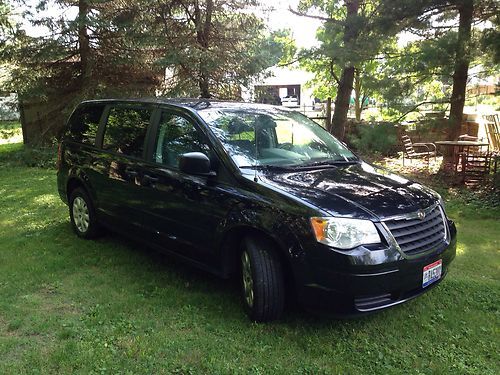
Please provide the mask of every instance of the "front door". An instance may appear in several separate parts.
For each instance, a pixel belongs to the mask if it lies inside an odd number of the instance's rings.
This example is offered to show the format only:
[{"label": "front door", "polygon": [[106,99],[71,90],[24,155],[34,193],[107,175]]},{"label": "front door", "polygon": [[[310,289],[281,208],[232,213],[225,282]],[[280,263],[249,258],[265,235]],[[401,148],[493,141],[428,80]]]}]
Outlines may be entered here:
[{"label": "front door", "polygon": [[147,158],[150,162],[144,173],[142,183],[145,190],[142,196],[147,197],[148,226],[154,228],[157,243],[179,253],[184,256],[202,261],[213,265],[215,261],[212,251],[216,230],[219,224],[225,217],[232,203],[227,194],[227,186],[221,182],[220,176],[212,177],[187,175],[179,170],[178,165],[180,156],[185,153],[192,152],[202,152],[210,156],[212,152],[205,138],[193,121],[183,114],[162,110],[155,136],[154,146]]}]

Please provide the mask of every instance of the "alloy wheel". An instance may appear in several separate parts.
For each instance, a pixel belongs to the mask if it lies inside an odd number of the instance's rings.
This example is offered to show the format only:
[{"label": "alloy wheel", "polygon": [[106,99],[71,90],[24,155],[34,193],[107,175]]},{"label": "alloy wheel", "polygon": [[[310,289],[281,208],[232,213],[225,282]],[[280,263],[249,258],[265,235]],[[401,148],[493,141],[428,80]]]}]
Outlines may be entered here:
[{"label": "alloy wheel", "polygon": [[73,204],[72,208],[73,218],[75,225],[79,232],[84,233],[88,230],[90,221],[89,210],[87,204],[83,198],[78,196],[73,200]]}]

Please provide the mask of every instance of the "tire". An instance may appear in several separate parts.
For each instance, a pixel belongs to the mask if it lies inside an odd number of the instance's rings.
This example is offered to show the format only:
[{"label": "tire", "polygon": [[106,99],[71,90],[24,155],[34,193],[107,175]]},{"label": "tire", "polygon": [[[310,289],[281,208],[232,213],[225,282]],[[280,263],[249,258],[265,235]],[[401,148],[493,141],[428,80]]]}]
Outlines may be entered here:
[{"label": "tire", "polygon": [[69,203],[69,211],[71,223],[74,231],[79,237],[86,239],[96,238],[100,232],[100,228],[96,218],[93,204],[87,193],[81,188],[77,188],[71,192]]},{"label": "tire", "polygon": [[250,320],[257,322],[266,322],[279,319],[283,314],[285,299],[285,290],[284,275],[282,265],[273,247],[269,242],[253,237],[246,237],[243,242],[240,259],[241,265],[242,295],[246,312]]}]

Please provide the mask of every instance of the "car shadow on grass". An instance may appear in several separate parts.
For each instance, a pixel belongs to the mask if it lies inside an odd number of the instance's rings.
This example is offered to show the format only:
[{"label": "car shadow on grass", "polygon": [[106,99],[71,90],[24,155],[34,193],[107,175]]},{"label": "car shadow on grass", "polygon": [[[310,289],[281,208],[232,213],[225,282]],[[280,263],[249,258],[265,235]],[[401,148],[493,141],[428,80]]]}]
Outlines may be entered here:
[{"label": "car shadow on grass", "polygon": [[[156,288],[175,288],[175,294],[181,299],[201,312],[205,312],[212,318],[220,314],[222,304],[223,320],[229,319],[240,322],[246,319],[240,293],[240,283],[237,275],[227,279],[220,278],[208,272],[185,263],[173,255],[160,252],[149,247],[140,242],[106,230],[102,237],[92,242],[98,245],[100,251],[105,248],[110,248],[116,250],[107,254],[110,258],[106,263],[118,263],[124,265],[125,269],[121,273],[126,280],[117,280],[117,282],[140,282],[144,280],[143,293],[146,297],[153,295]],[[377,318],[374,314],[358,317],[341,317],[328,310],[309,309],[303,308],[292,297],[287,304],[284,316],[276,325],[297,326],[306,324],[312,328],[320,328],[327,324],[342,324],[347,321],[357,321],[356,326],[362,326]],[[134,263],[136,270],[131,275],[129,267],[131,263],[123,263],[125,258]],[[140,275],[138,280],[133,280],[134,275]],[[69,223],[64,230],[71,231]]]}]

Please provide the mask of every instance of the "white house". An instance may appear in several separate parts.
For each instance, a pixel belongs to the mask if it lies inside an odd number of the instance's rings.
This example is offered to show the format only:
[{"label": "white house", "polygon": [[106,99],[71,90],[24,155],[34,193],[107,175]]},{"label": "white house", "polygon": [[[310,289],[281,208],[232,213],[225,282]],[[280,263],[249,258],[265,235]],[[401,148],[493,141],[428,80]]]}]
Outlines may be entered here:
[{"label": "white house", "polygon": [[284,67],[270,67],[267,73],[270,74],[265,78],[254,81],[250,87],[242,89],[242,97],[245,101],[266,103],[277,105],[284,105],[288,107],[294,107],[309,111],[315,106],[315,100],[312,88],[306,84],[314,78],[313,73],[302,70]]}]

